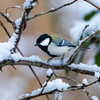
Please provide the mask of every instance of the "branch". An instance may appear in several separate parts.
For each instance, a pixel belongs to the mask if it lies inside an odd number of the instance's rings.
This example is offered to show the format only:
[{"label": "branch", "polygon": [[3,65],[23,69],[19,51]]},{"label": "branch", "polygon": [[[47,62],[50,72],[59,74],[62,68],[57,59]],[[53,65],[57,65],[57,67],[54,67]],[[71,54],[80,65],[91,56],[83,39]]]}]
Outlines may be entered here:
[{"label": "branch", "polygon": [[46,82],[43,86],[40,94],[42,94],[44,90],[52,76],[48,78]]},{"label": "branch", "polygon": [[70,78],[71,77],[66,77],[58,76],[53,70],[53,72],[55,76],[55,77],[63,79],[69,80],[77,84],[79,83],[75,80]]},{"label": "branch", "polygon": [[[57,91],[62,92],[63,92],[63,91],[56,89],[49,92],[41,93],[40,93],[33,96],[32,97],[30,94],[26,94],[26,95],[30,95],[31,96],[24,97],[25,98],[20,98],[20,100],[29,100],[33,98],[39,97],[40,96],[52,94]],[[22,95],[23,95],[23,94],[22,93]]]},{"label": "branch", "polygon": [[[96,71],[97,72],[100,72],[100,68],[97,66],[95,65],[93,66],[89,65],[91,66],[84,64],[80,64],[74,65],[76,64],[66,65],[61,65],[60,61],[58,60],[53,62],[52,61],[50,65],[42,61],[39,57],[35,56],[27,57],[23,57],[20,55],[16,53],[12,54],[9,53],[9,54],[7,53],[9,55],[6,55],[6,58],[2,52],[1,57],[2,55],[2,60],[0,62],[0,68],[1,70],[3,66],[8,65],[31,65],[39,67],[49,69],[47,68],[52,68],[54,70],[62,70],[60,69],[68,70],[81,73],[84,74],[90,75],[94,75]],[[89,36],[84,39],[85,40],[80,41],[80,43],[79,48],[78,46],[72,55],[71,55],[69,60],[67,61],[70,61],[79,50],[79,49],[83,47],[84,43],[95,36],[100,33],[100,31],[98,31]],[[8,48],[8,53],[9,51],[10,47],[12,46],[9,47],[10,44],[11,45],[11,43],[9,42],[6,44],[3,43],[1,44],[0,45],[2,47],[2,44],[5,48],[3,48],[0,50],[5,51],[8,45],[9,49]],[[4,46],[5,44],[6,46]],[[2,50],[3,49],[4,49],[4,50]],[[66,62],[66,59],[65,60]],[[94,69],[96,70],[93,70]]]},{"label": "branch", "polygon": [[89,96],[89,92],[85,90],[84,92],[85,92],[87,96],[90,100],[94,100]]},{"label": "branch", "polygon": [[70,3],[67,3],[55,9],[51,9],[48,11],[38,14],[37,14],[30,18],[27,18],[27,22],[28,21],[35,18],[49,13],[57,11],[62,8],[72,4],[76,2],[77,1],[79,0],[75,0]]},{"label": "branch", "polygon": [[84,45],[87,41],[91,39],[95,36],[99,34],[100,34],[100,30],[96,32],[95,33],[90,35],[91,36],[87,36],[84,40],[79,41],[80,43],[78,47],[76,49],[71,55],[67,61],[67,63],[68,65],[77,53]]},{"label": "branch", "polygon": [[[19,96],[20,100],[29,100],[36,97],[38,97],[43,95],[46,95],[46,94],[53,94],[54,92],[58,91],[58,92],[63,92],[63,90],[68,90],[69,87],[71,86],[68,83],[62,82],[62,80],[61,79],[56,79],[57,80],[50,81],[43,84],[46,84],[46,86],[45,87],[44,90],[43,90],[43,88],[40,88],[34,91],[32,91],[32,94],[23,94]],[[62,86],[58,87],[58,85],[57,84],[59,83]],[[42,90],[43,90],[43,91]],[[41,92],[42,91],[42,92]]]},{"label": "branch", "polygon": [[12,7],[8,7],[5,11],[6,15],[8,10],[8,9],[12,8],[16,8],[21,10],[25,10],[19,6],[10,6]]},{"label": "branch", "polygon": [[82,40],[83,36],[83,34],[85,30],[89,25],[86,25],[83,30],[81,35],[79,41]]},{"label": "branch", "polygon": [[[98,72],[100,72],[100,68],[98,66],[94,65],[94,66],[89,65],[91,66],[84,64],[81,63],[81,64],[74,65],[76,64],[66,65],[49,65],[45,63],[41,62],[26,60],[20,60],[18,61],[16,63],[16,61],[13,63],[11,64],[18,65],[29,65],[36,66],[42,68],[48,69],[51,68],[54,70],[67,70],[77,72],[83,74],[92,75],[92,77],[95,73],[95,71]],[[92,70],[92,68],[94,69],[96,70]],[[55,63],[57,63],[56,60]]]},{"label": "branch", "polygon": [[[27,57],[22,57],[21,55],[17,54],[10,54],[6,56],[9,57],[5,59],[5,58],[1,61],[0,62],[0,68],[1,70],[3,66],[10,65],[29,65],[36,66],[40,68],[43,68],[47,69],[52,68],[54,70],[67,70],[77,72],[83,74],[85,74],[93,76],[95,75],[95,72],[99,72],[100,74],[100,67],[99,67],[95,65],[91,65],[93,66],[84,64],[81,63],[76,65],[75,64],[67,65],[60,65],[62,64],[56,65],[57,64],[59,60],[58,60],[53,63],[51,64],[53,65],[48,65],[47,63],[43,62],[40,60],[39,59],[37,56]],[[2,54],[1,56],[3,56]]]},{"label": "branch", "polygon": [[[40,85],[42,88],[42,85],[38,77],[32,67],[29,65],[29,67],[32,72]],[[1,26],[2,26],[9,38],[11,38],[10,34],[9,33],[6,28],[2,22],[1,20],[0,22]],[[18,47],[17,48],[18,52],[24,57],[24,56]],[[46,96],[48,100],[49,100],[49,98],[47,94]],[[16,69],[14,66],[12,67],[15,69]]]},{"label": "branch", "polygon": [[0,12],[0,16],[1,14],[7,21],[8,22],[11,24],[14,30],[16,29],[16,26],[14,22],[11,18],[9,18],[7,14],[2,14],[4,13]]},{"label": "branch", "polygon": [[95,4],[89,0],[83,0],[89,3],[95,7],[99,10],[100,10],[100,7],[99,7]]},{"label": "branch", "polygon": [[[75,91],[83,89],[94,84],[98,82],[100,82],[100,77],[99,79],[87,85],[83,84],[78,84],[74,86],[71,86],[67,83],[61,81],[63,80],[59,79],[56,79],[52,81],[53,82],[48,81],[45,83],[43,83],[47,85],[43,86],[46,88],[41,88],[33,91],[32,94],[23,94],[19,96],[20,100],[29,100],[33,98],[41,96],[47,94],[53,94],[55,92],[72,91]],[[92,100],[90,97],[88,92],[86,90],[85,92],[90,100]],[[60,85],[60,87],[58,87],[58,82]]]},{"label": "branch", "polygon": [[10,37],[11,37],[9,33],[4,25],[0,19],[0,23],[3,28],[10,39]]},{"label": "branch", "polygon": [[100,77],[99,79],[87,85],[83,84],[80,85],[82,86],[72,86],[70,87],[72,91],[83,89],[94,84],[98,82],[100,82]]},{"label": "branch", "polygon": [[[34,75],[35,75],[36,78],[41,87],[42,87],[42,85],[40,81],[35,72],[29,64],[29,67]],[[6,28],[2,22],[1,20],[0,22],[1,26],[2,26],[9,38],[11,37],[9,33]],[[24,56],[18,47],[17,48],[18,52],[24,57]]]},{"label": "branch", "polygon": [[[30,13],[31,10],[34,8],[35,5],[36,5],[36,2],[38,2],[38,0],[27,1],[24,3],[24,7],[23,7],[25,10],[24,10],[24,13],[22,14],[22,17],[16,20],[16,23],[15,24],[16,24],[16,30],[14,31],[13,36],[10,38],[10,41],[12,41],[12,39],[14,38],[13,44],[14,44],[14,47],[10,50],[11,51],[11,53],[14,53],[17,47],[21,36],[27,25],[27,23],[26,23],[27,21],[26,20],[27,19]],[[27,5],[27,4],[29,4]],[[29,6],[28,6],[29,5]]]}]

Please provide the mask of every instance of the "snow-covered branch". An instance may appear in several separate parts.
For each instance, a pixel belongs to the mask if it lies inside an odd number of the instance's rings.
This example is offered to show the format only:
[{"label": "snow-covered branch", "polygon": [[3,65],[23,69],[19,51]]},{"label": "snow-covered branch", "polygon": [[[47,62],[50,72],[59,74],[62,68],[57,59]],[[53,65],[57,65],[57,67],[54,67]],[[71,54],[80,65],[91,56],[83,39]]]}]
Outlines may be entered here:
[{"label": "snow-covered branch", "polygon": [[[69,84],[64,82],[60,79],[55,79],[57,80],[50,81],[48,82],[46,87],[44,89],[42,93],[41,92],[43,88],[46,83],[46,81],[43,85],[43,87],[36,90],[31,93],[33,94],[23,94],[19,96],[20,100],[26,100],[34,98],[40,96],[47,94],[52,94],[56,92],[57,91],[58,92],[62,92],[70,89],[67,89],[71,87],[70,86]],[[59,88],[59,86],[60,86],[60,87]]]},{"label": "snow-covered branch", "polygon": [[47,69],[52,68],[54,70],[67,70],[76,72],[89,75],[94,75],[95,72],[99,72],[100,74],[100,67],[99,67],[96,65],[89,65],[81,63],[79,64],[63,65],[59,64],[61,65],[58,65],[54,64],[58,62],[59,61],[56,62],[56,61],[50,65],[47,64],[42,62],[33,61],[31,60],[32,61],[26,60],[20,60],[16,62],[13,63],[16,65],[29,65],[36,66],[42,68],[46,68]]},{"label": "snow-covered branch", "polygon": [[19,42],[21,36],[26,27],[27,23],[26,24],[27,21],[26,20],[28,17],[30,12],[34,7],[36,4],[36,2],[39,2],[36,0],[28,0],[30,1],[26,1],[23,5],[24,5],[23,10],[24,8],[24,11],[22,15],[22,17],[17,19],[15,23],[11,18],[10,19],[8,14],[3,14],[1,11],[0,14],[10,23],[11,23],[12,26],[14,30],[13,36],[10,38],[8,42],[12,42],[13,44],[13,49],[12,47],[10,51],[12,52],[10,53],[14,53],[16,49]]},{"label": "snow-covered branch", "polygon": [[93,76],[95,73],[95,72],[99,72],[100,74],[100,67],[99,67],[96,65],[89,65],[81,63],[79,64],[64,65],[61,65],[60,61],[59,60],[51,61],[50,65],[48,64],[46,63],[48,62],[42,61],[38,56],[24,57],[23,57],[19,54],[14,53],[16,54],[10,54],[10,52],[5,50],[4,48],[4,50],[5,51],[6,51],[4,56],[4,54],[2,55],[1,56],[2,59],[0,59],[0,68],[4,67],[2,66],[11,65],[29,65],[36,66],[38,67],[47,69],[52,68],[54,70],[67,70],[76,72],[84,74],[91,75]]},{"label": "snow-covered branch", "polygon": [[51,78],[52,77],[48,78],[49,79],[45,82],[44,83],[42,86],[42,88],[38,88],[37,90],[32,91],[32,93],[30,94],[23,94],[19,96],[20,100],[29,100],[33,98],[41,96],[47,94],[55,94],[55,97],[56,99],[58,94],[58,99],[61,100],[62,98],[62,92],[67,91],[71,90],[69,91],[75,91],[83,89],[83,90],[87,95],[90,100],[91,100],[93,99],[89,96],[89,92],[87,92],[85,88],[94,84],[98,82],[100,82],[100,77],[97,78],[99,79],[97,79],[93,82],[89,84],[86,79],[83,79],[82,83],[83,81],[83,84],[79,84],[79,83],[74,86],[69,85],[69,84],[64,82],[60,79],[56,79],[51,81],[49,81]]},{"label": "snow-covered branch", "polygon": [[79,45],[69,58],[67,61],[67,63],[68,65],[77,53],[84,45],[87,41],[91,39],[95,36],[99,34],[100,34],[100,30],[94,33],[89,36],[88,36],[84,39],[80,41],[79,40]]},{"label": "snow-covered branch", "polygon": [[[47,62],[43,62],[38,56],[24,57],[23,57],[18,53],[11,54],[11,52],[10,51],[13,46],[13,42],[9,42],[7,43],[2,43],[1,42],[0,47],[2,47],[2,49],[0,49],[1,56],[0,61],[0,69],[6,65],[30,65],[39,67],[49,69],[47,68],[51,68],[55,70],[61,70],[61,69],[73,71],[78,72],[84,74],[90,75],[94,75],[95,72],[100,72],[100,68],[99,67],[95,65],[91,66],[92,65],[82,64],[82,63],[75,65],[77,64],[66,65],[66,64],[65,62],[65,65],[61,65],[60,61],[59,60],[53,61],[52,60],[50,64],[47,64]],[[81,42],[79,46],[74,52],[74,53],[72,56],[71,54],[72,58],[74,54],[75,55],[80,48],[82,48],[82,47],[86,41],[87,41],[95,36],[100,33],[100,31],[98,31],[96,32],[91,35],[87,37],[83,40],[81,40]],[[5,52],[5,53],[2,52],[6,51]],[[66,62],[66,58],[65,61]]]}]

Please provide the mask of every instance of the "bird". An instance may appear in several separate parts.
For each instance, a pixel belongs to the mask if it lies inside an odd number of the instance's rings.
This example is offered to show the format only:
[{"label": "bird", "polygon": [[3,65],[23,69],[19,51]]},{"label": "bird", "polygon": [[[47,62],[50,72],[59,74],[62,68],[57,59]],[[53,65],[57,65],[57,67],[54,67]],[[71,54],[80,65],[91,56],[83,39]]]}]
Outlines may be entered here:
[{"label": "bird", "polygon": [[[48,55],[51,57],[51,58],[47,60],[47,63],[49,63],[52,58],[53,60],[53,58],[62,56],[62,58],[60,60],[61,64],[63,64],[64,57],[66,52],[67,52],[73,48],[74,48],[78,47],[74,45],[68,41],[59,37],[54,36],[46,34],[43,34],[37,38],[35,46],[37,46]],[[84,49],[86,48],[84,47],[83,47]]]}]

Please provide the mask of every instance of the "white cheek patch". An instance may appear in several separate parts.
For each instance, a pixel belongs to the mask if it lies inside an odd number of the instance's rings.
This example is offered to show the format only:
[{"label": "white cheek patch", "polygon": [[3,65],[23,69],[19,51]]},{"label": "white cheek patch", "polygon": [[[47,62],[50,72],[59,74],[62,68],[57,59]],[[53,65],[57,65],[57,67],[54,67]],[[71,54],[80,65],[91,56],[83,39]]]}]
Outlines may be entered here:
[{"label": "white cheek patch", "polygon": [[40,43],[40,45],[45,46],[47,46],[49,44],[50,40],[48,37],[47,39],[46,39]]}]

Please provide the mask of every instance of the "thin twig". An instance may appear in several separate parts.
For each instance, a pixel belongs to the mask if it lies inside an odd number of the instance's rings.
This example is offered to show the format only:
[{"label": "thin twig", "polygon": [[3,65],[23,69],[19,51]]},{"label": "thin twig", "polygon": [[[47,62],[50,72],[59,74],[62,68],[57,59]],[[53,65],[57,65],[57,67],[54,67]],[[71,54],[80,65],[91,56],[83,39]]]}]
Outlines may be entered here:
[{"label": "thin twig", "polygon": [[19,7],[20,6],[10,6],[12,7],[8,7],[5,11],[6,15],[7,13],[7,11],[11,8],[16,8],[21,10],[25,10],[24,9]]},{"label": "thin twig", "polygon": [[[11,8],[16,8],[22,10],[27,10],[32,8],[33,7],[28,8],[24,8],[24,9],[19,6],[10,6],[12,7],[8,7],[5,11],[6,15],[7,13],[7,11]],[[39,4],[38,0],[35,0],[30,3],[36,2],[36,6],[37,5]]]},{"label": "thin twig", "polygon": [[11,18],[7,17],[7,15],[6,15],[1,12],[0,11],[0,15],[2,15],[7,21],[8,22],[11,24],[14,30],[16,29],[16,26],[14,22]]},{"label": "thin twig", "polygon": [[76,2],[77,1],[79,0],[75,0],[70,3],[67,3],[55,9],[52,9],[48,11],[38,14],[37,14],[32,17],[27,19],[27,21],[28,21],[35,18],[49,13],[54,12],[62,8],[72,4]]},{"label": "thin twig", "polygon": [[84,92],[85,92],[87,96],[90,100],[94,100],[89,96],[89,92],[85,90]]},{"label": "thin twig", "polygon": [[64,79],[69,80],[77,84],[79,84],[76,80],[72,79],[69,77],[64,77],[58,76],[53,70],[53,72],[55,76],[55,77]]},{"label": "thin twig", "polygon": [[99,10],[100,10],[100,7],[99,7],[95,4],[89,0],[83,0],[89,3],[95,7]]},{"label": "thin twig", "polygon": [[1,20],[0,21],[1,25],[5,31],[9,38],[11,37],[5,26],[3,24]]},{"label": "thin twig", "polygon": [[[80,63],[82,60],[84,56],[85,52],[86,51],[79,51],[77,55],[78,57],[76,59],[76,63]],[[82,33],[80,37],[79,42],[82,40],[84,32],[89,25],[85,25],[84,30],[83,28]],[[79,43],[78,44],[79,46]]]},{"label": "thin twig", "polygon": [[85,30],[89,25],[86,25],[83,30],[81,35],[79,41],[82,40],[83,36],[83,34]]},{"label": "thin twig", "polygon": [[72,86],[70,87],[72,91],[73,89],[73,91],[83,89],[92,85],[100,81],[99,80],[99,79],[87,85],[83,84],[82,86]]},{"label": "thin twig", "polygon": [[47,85],[47,84],[51,78],[50,76],[47,80],[45,85],[44,85],[42,90],[40,94],[42,94],[44,89]]}]

